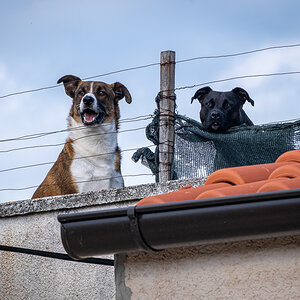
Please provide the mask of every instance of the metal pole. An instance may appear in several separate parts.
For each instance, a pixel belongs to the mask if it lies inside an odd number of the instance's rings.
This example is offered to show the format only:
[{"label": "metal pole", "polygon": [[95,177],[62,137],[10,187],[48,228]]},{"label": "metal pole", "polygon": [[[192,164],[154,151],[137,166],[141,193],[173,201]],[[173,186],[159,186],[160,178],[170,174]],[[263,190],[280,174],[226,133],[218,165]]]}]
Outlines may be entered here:
[{"label": "metal pole", "polygon": [[165,51],[161,53],[160,78],[160,97],[159,108],[160,112],[159,121],[159,182],[165,182],[171,179],[171,167],[173,158],[174,140],[174,126],[175,104],[175,51]]}]

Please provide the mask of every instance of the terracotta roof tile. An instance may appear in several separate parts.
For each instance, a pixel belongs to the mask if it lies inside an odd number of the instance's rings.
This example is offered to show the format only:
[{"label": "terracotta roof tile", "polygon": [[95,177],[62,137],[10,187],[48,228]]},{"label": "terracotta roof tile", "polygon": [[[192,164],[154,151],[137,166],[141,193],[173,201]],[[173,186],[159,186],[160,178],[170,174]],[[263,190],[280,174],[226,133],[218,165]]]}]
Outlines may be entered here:
[{"label": "terracotta roof tile", "polygon": [[273,171],[269,177],[269,179],[282,178],[295,178],[300,177],[300,163],[292,163],[281,167]]},{"label": "terracotta roof tile", "polygon": [[264,192],[275,191],[293,189],[300,188],[300,178],[295,178],[293,179],[282,179],[268,180],[270,181],[266,183],[259,189],[258,189],[257,193]]},{"label": "terracotta roof tile", "polygon": [[257,193],[280,190],[300,188],[300,150],[293,150],[283,154],[277,159],[275,163],[245,166],[217,170],[208,177],[204,185],[196,187],[187,186],[182,188],[178,191],[153,196],[142,199],[137,205],[144,205],[165,203],[188,200],[203,199],[214,197],[220,197],[244,194]]},{"label": "terracotta roof tile", "polygon": [[222,169],[216,171],[209,176],[206,181],[204,185],[221,182],[227,182],[236,185],[244,184],[259,181],[268,179],[271,173],[275,170],[280,167],[292,163],[288,162],[280,163],[264,164],[238,167]]},{"label": "terracotta roof tile", "polygon": [[137,205],[143,205],[154,204],[165,203],[181,201],[195,199],[201,193],[209,190],[223,188],[231,185],[229,183],[221,182],[223,183],[218,183],[205,186],[205,185],[194,187],[191,186],[180,188],[180,190],[178,191],[167,193],[162,194],[155,196],[150,196],[139,201]]},{"label": "terracotta roof tile", "polygon": [[236,195],[256,193],[259,189],[260,188],[270,181],[271,180],[262,180],[264,181],[260,181],[243,184],[227,187],[206,191],[198,195],[195,199],[203,199],[217,197],[223,197]]},{"label": "terracotta roof tile", "polygon": [[284,153],[280,156],[278,158],[276,161],[276,163],[285,162],[293,162],[300,163],[300,150],[293,150]]}]

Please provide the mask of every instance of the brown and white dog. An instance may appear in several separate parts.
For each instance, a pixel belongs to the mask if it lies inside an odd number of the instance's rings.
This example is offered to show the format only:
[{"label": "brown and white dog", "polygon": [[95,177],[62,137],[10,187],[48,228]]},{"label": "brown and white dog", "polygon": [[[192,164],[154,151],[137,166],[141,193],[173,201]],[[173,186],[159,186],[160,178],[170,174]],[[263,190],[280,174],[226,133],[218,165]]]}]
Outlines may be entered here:
[{"label": "brown and white dog", "polygon": [[131,103],[131,95],[125,86],[118,82],[111,84],[95,81],[83,81],[78,77],[71,75],[67,75],[59,79],[57,83],[63,83],[65,88],[66,94],[73,99],[73,104],[70,111],[68,119],[68,126],[70,133],[62,151],[57,160],[48,173],[44,180],[34,193],[32,198],[38,198],[66,194],[79,193],[83,192],[114,188],[119,188],[124,186],[120,168],[120,163],[121,157],[117,142],[117,136],[120,115],[118,101],[125,97],[126,103]]}]

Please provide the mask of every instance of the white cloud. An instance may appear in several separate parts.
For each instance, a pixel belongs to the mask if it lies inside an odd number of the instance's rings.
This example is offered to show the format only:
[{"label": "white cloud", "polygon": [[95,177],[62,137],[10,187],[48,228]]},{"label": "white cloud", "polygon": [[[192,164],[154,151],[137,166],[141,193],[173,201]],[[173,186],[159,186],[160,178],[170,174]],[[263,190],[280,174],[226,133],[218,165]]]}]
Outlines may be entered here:
[{"label": "white cloud", "polygon": [[[250,118],[257,124],[295,119],[300,117],[298,100],[300,92],[300,74],[298,75],[284,75],[265,77],[239,79],[222,83],[216,84],[218,90],[231,90],[234,86],[239,86],[246,89],[255,102],[254,109],[246,103],[244,107]],[[224,71],[220,72],[217,78],[228,78],[238,76],[250,75],[267,74],[295,71],[300,71],[300,47],[295,48],[267,51],[237,58],[231,66]]]},{"label": "white cloud", "polygon": [[[300,71],[300,47],[295,48],[276,50],[265,51],[247,56],[242,56],[235,60],[232,66],[224,72],[220,74],[220,78],[225,78],[238,76],[251,75],[268,74],[282,72],[296,71]],[[260,77],[252,79],[249,78],[245,79],[249,88],[256,88],[262,85],[267,81],[270,80],[270,77]],[[286,78],[282,77],[283,81]]]}]

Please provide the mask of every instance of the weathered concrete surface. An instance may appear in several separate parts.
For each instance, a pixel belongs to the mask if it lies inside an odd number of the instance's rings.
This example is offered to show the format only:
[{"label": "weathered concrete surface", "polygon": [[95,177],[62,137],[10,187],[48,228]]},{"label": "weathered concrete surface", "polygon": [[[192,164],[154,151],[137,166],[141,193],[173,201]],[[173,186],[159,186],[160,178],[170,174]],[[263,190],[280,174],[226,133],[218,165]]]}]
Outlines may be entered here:
[{"label": "weathered concrete surface", "polygon": [[165,193],[171,191],[178,190],[179,187],[189,184],[195,186],[204,184],[205,179],[195,178],[194,179],[182,180],[175,180],[160,184],[157,183],[132,186],[121,189],[103,190],[104,191],[68,195],[28,200],[12,202],[0,203],[0,217],[5,217],[19,215],[57,210],[91,207],[99,205],[110,207],[111,205],[120,206],[132,204],[145,197]]},{"label": "weathered concrete surface", "polygon": [[115,255],[115,272],[116,292],[116,299],[128,300],[131,299],[132,294],[131,289],[126,286],[125,279],[125,268],[124,263],[126,260],[126,254],[117,254],[119,255]]},{"label": "weathered concrete surface", "polygon": [[119,264],[123,265],[124,275],[123,279],[127,299],[237,299],[300,299],[300,236],[289,236],[277,238],[248,241],[236,242],[168,250],[156,253],[146,253],[142,252],[128,254],[119,257]]},{"label": "weathered concrete surface", "polygon": [[[169,182],[164,184],[151,184],[115,190],[103,191],[92,193],[69,195],[0,204],[0,245],[12,246],[47,251],[65,253],[60,238],[60,225],[56,218],[58,214],[82,211],[104,209],[132,205],[142,198],[147,196],[175,190],[187,184],[186,180]],[[0,251],[0,299],[74,299],[102,299],[115,299],[114,267],[103,266],[63,261],[9,252]],[[204,180],[194,179],[187,182],[197,185],[202,184]]]},{"label": "weathered concrete surface", "polygon": [[[96,265],[64,261],[53,259],[14,253],[4,251],[0,251],[0,299],[113,299],[115,291],[114,276],[114,268],[109,266]],[[60,226],[57,220],[57,212],[43,213],[0,219],[1,228],[0,237],[0,244],[54,252],[65,253],[60,240]]]}]

